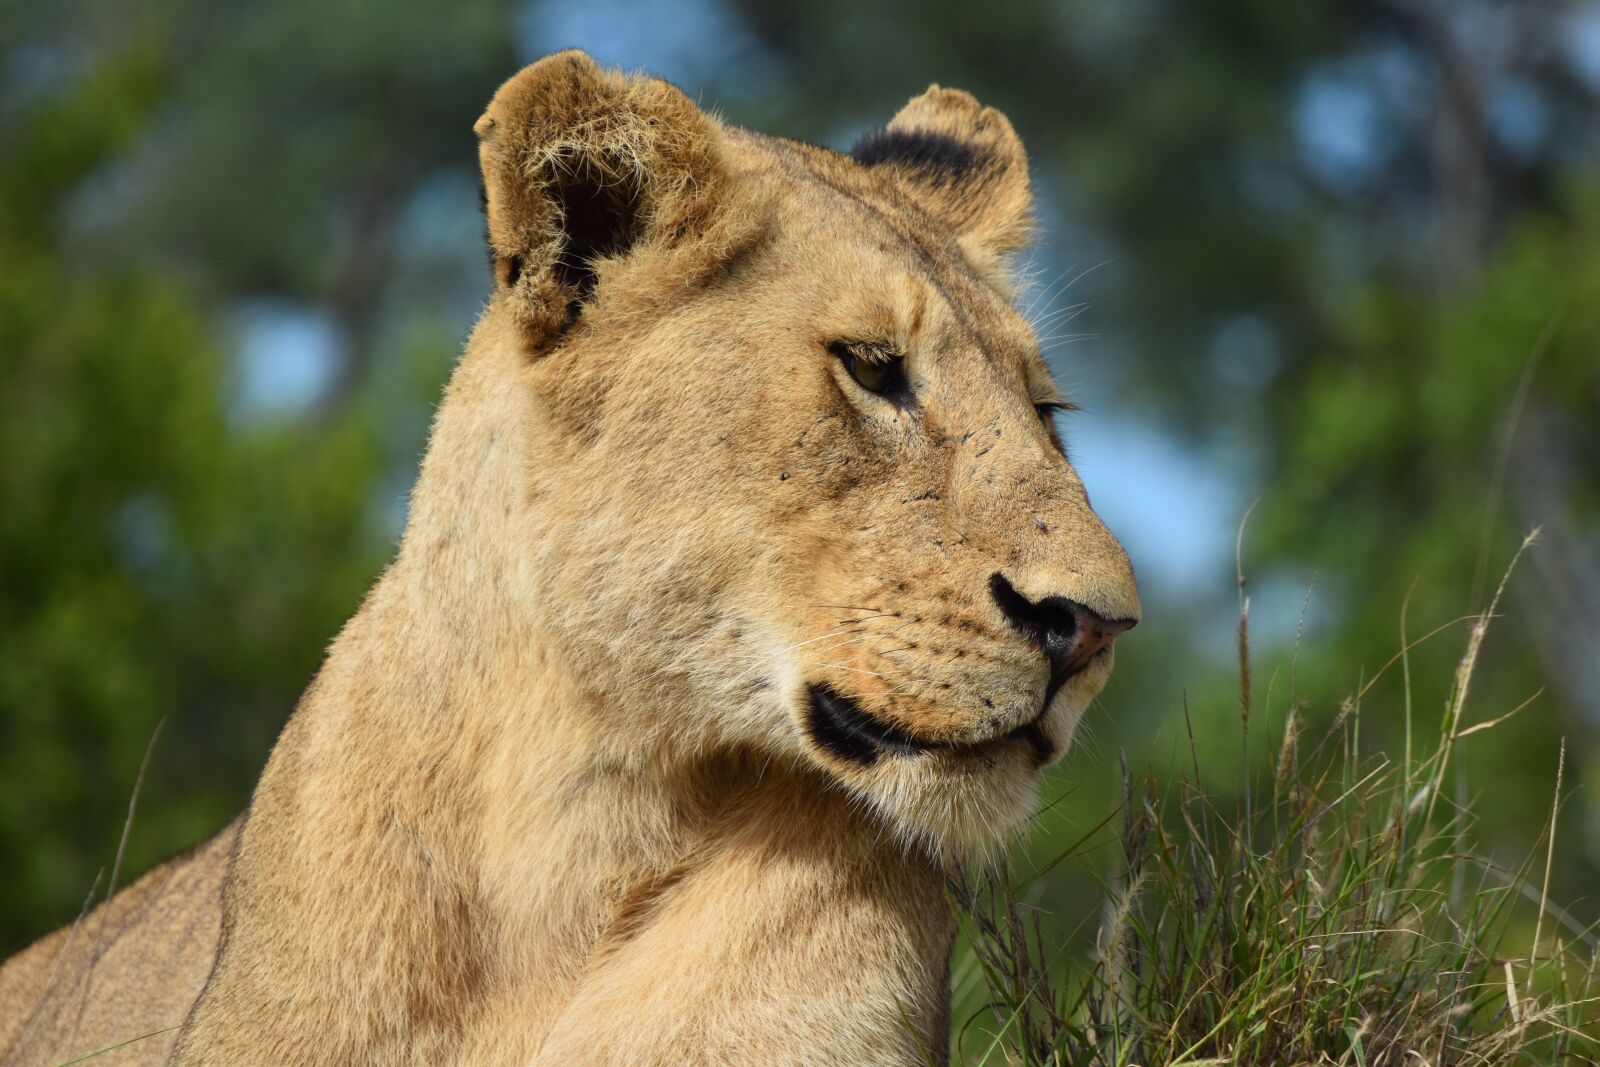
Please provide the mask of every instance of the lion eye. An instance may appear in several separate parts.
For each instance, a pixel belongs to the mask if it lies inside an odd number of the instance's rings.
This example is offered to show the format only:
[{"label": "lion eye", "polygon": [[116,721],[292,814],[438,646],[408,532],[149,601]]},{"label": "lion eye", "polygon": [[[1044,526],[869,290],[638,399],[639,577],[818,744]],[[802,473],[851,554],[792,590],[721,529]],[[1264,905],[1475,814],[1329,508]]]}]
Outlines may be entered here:
[{"label": "lion eye", "polygon": [[902,357],[880,348],[836,342],[829,345],[829,351],[840,360],[847,372],[856,383],[870,392],[880,395],[890,395],[903,392],[906,386]]}]

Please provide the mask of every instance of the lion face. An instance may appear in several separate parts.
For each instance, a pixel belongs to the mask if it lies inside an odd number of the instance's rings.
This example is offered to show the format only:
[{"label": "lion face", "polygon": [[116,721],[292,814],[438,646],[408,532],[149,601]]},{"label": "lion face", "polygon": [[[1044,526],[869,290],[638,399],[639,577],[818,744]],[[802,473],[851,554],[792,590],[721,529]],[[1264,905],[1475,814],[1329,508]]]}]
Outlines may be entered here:
[{"label": "lion face", "polygon": [[931,88],[851,156],[720,128],[664,83],[615,76],[570,53],[538,63],[502,89],[482,123],[490,228],[502,287],[485,318],[525,348],[529,609],[572,661],[588,669],[598,708],[638,739],[695,751],[729,747],[812,765],[876,808],[899,833],[961,854],[1003,838],[1032,812],[1037,772],[1062,755],[1087,704],[1107,681],[1114,637],[1138,621],[1137,593],[1127,555],[1096,516],[1051,424],[1060,400],[1028,323],[1012,308],[999,258],[1022,240],[1028,207],[1025,157],[1006,119],[962,93]]}]

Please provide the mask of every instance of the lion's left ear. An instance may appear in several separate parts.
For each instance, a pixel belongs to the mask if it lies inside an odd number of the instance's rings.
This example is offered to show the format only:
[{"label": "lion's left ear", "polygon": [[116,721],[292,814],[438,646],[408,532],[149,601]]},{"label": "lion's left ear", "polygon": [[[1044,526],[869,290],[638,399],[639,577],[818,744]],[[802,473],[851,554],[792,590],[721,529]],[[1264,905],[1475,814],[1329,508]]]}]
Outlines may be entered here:
[{"label": "lion's left ear", "polygon": [[851,150],[852,158],[866,167],[887,171],[925,210],[954,229],[961,237],[992,253],[1014,252],[1027,244],[1032,230],[1032,199],[1025,151],[1009,120],[999,111],[984,106],[965,91],[934,86],[910,101],[884,128],[864,136]]}]

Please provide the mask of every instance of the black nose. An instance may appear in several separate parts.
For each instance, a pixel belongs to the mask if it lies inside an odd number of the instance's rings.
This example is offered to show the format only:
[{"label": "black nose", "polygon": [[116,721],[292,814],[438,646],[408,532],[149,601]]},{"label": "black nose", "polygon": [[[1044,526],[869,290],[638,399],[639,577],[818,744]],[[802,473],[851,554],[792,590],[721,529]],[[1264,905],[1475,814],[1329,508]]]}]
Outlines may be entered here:
[{"label": "black nose", "polygon": [[1065,678],[1083,668],[1094,655],[1111,645],[1116,637],[1133,626],[1137,620],[1108,620],[1081,604],[1063,597],[1051,596],[1033,602],[1023,595],[998,571],[989,580],[991,594],[1001,611],[1012,626],[1042,649],[1051,662],[1052,674]]}]

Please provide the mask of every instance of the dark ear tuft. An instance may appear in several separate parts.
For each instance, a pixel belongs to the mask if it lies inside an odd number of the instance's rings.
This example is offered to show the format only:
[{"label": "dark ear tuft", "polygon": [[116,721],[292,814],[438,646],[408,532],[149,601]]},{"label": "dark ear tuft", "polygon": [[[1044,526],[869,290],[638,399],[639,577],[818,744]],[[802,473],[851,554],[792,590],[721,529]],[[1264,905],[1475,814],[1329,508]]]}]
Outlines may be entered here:
[{"label": "dark ear tuft", "polygon": [[925,174],[932,179],[953,183],[958,182],[980,164],[983,152],[979,146],[946,134],[925,130],[900,130],[885,128],[863,135],[852,148],[850,154],[859,163],[868,167],[889,164]]},{"label": "dark ear tuft", "polygon": [[1027,243],[1031,226],[1031,202],[1026,153],[1010,123],[1002,113],[984,106],[966,92],[933,86],[910,102],[882,129],[861,139],[850,153],[861,165],[889,174],[909,197],[980,251],[990,254],[1015,251]]},{"label": "dark ear tuft", "polygon": [[644,221],[641,215],[645,195],[639,175],[624,173],[614,178],[595,173],[591,163],[578,158],[565,167],[557,166],[555,177],[545,189],[559,211],[565,243],[551,265],[557,281],[572,292],[574,304],[580,305],[590,299],[598,280],[597,262],[605,257],[623,255],[643,237]]}]

